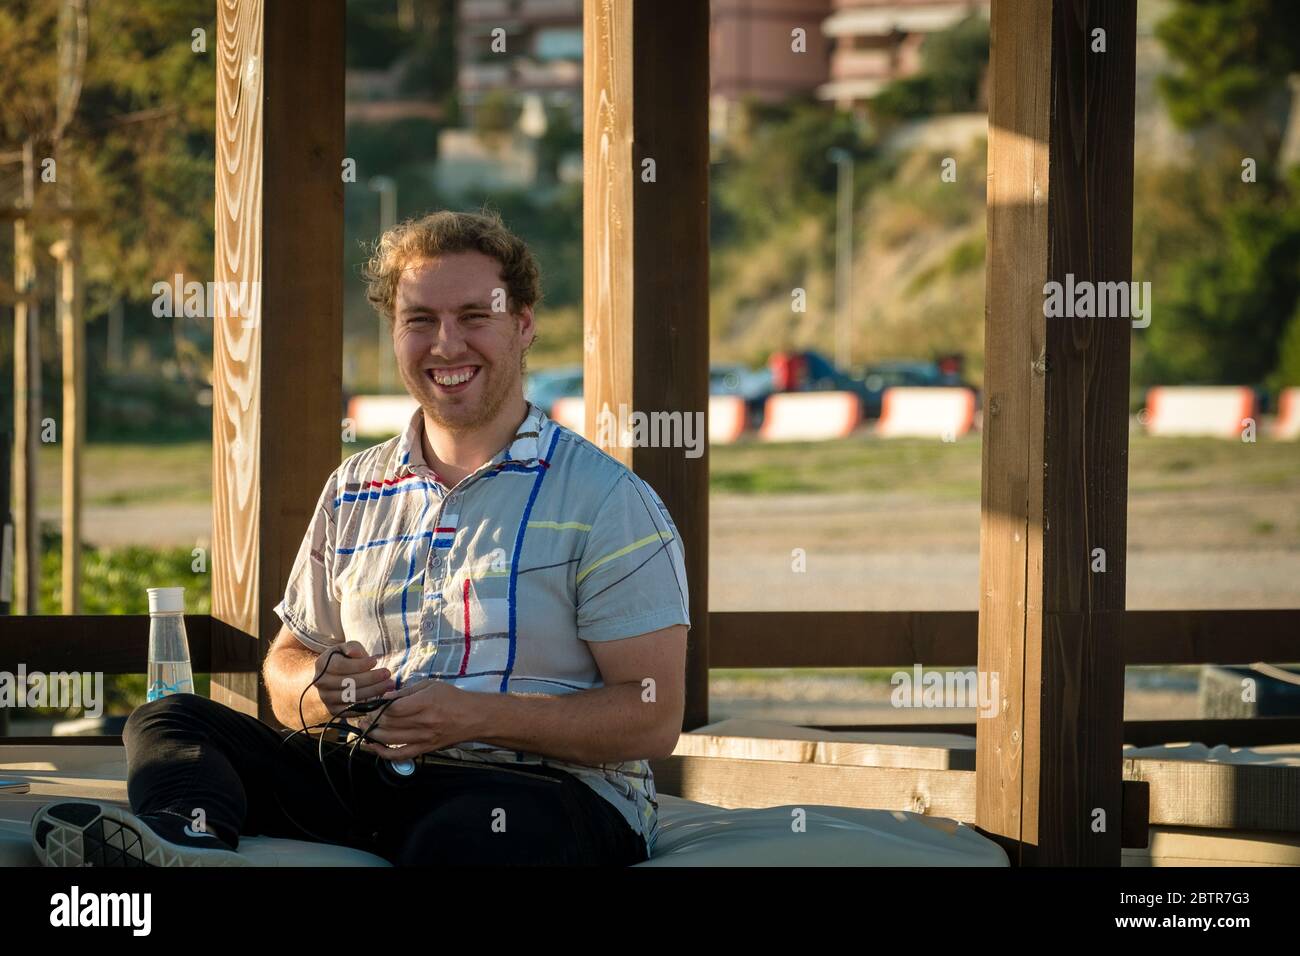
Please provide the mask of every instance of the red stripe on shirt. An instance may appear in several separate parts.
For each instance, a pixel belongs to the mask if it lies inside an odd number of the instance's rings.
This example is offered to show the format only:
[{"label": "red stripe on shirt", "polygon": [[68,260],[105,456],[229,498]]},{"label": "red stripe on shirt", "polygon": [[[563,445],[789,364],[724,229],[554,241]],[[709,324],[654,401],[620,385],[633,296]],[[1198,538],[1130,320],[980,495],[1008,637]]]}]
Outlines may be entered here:
[{"label": "red stripe on shirt", "polygon": [[470,625],[470,579],[466,577],[463,588],[464,618],[464,632],[465,642],[464,653],[458,676],[464,676],[467,671],[470,653],[471,630]]}]

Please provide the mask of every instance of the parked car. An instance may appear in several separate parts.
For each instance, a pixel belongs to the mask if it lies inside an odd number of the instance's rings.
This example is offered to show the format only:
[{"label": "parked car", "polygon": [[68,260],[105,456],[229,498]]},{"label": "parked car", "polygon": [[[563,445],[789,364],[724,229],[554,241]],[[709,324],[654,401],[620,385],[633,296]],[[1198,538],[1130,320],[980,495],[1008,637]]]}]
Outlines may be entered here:
[{"label": "parked car", "polygon": [[529,373],[525,386],[525,397],[540,407],[545,414],[550,415],[555,401],[560,398],[582,396],[583,372],[581,365],[571,365],[556,368],[539,370]]},{"label": "parked car", "polygon": [[710,395],[738,395],[745,400],[747,422],[751,428],[756,428],[761,422],[766,399],[773,391],[773,378],[770,368],[751,369],[739,364],[719,364],[710,366]]},{"label": "parked car", "polygon": [[874,364],[861,368],[858,373],[865,389],[864,412],[868,418],[878,418],[881,414],[884,391],[891,387],[926,387],[961,386],[960,380],[954,376],[943,374],[935,363],[922,361],[894,361]]},{"label": "parked car", "polygon": [[775,353],[769,358],[768,373],[777,391],[844,391],[857,395],[862,405],[863,415],[867,414],[870,398],[863,381],[836,367],[830,359],[818,352],[808,350],[790,353]]}]

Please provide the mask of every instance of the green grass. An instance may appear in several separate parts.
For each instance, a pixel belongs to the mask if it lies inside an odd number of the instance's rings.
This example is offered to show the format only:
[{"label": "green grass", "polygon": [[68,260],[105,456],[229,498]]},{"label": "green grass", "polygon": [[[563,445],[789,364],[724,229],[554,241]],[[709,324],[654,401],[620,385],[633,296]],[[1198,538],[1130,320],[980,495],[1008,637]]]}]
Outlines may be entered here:
[{"label": "green grass", "polygon": [[710,490],[742,494],[859,492],[928,494],[942,498],[978,498],[981,466],[979,438],[969,437],[952,443],[903,439],[886,441],[867,438],[851,438],[840,441],[809,443],[764,443],[752,441],[710,448]]},{"label": "green grass", "polygon": [[[193,441],[154,445],[135,443],[113,444],[88,444],[83,451],[83,504],[88,507],[138,504],[151,501],[170,502],[209,502],[211,497],[212,452],[210,443]],[[61,449],[55,445],[42,445],[38,455],[38,507],[57,507],[61,499]]]}]

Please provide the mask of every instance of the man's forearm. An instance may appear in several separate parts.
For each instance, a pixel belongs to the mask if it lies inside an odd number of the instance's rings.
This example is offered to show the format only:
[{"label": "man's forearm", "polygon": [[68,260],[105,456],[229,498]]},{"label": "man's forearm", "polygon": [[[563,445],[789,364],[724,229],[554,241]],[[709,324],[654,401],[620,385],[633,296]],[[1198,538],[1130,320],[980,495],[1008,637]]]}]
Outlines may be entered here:
[{"label": "man's forearm", "polygon": [[308,693],[302,704],[302,717],[298,711],[298,703],[315,674],[316,654],[309,649],[284,647],[267,656],[264,667],[264,678],[274,714],[283,725],[294,730],[302,730],[304,720],[307,727],[329,720],[331,715],[317,694]]},{"label": "man's forearm", "polygon": [[681,719],[680,713],[666,714],[666,703],[643,701],[640,683],[625,683],[557,696],[476,693],[468,726],[471,740],[583,764],[613,763],[641,759],[654,759],[667,755],[675,746]]}]

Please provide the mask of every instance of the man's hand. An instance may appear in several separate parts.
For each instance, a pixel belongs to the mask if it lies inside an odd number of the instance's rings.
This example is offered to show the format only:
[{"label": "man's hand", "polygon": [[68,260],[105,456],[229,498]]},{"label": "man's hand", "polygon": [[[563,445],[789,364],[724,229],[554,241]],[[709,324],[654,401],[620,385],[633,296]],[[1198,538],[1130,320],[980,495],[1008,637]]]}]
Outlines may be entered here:
[{"label": "man's hand", "polygon": [[[362,747],[384,759],[403,760],[471,740],[468,718],[475,694],[438,680],[426,680],[386,694],[394,702],[351,722],[370,731]],[[386,745],[401,745],[397,750]]]},{"label": "man's hand", "polygon": [[307,698],[315,697],[330,714],[336,716],[356,703],[378,696],[393,687],[390,672],[385,668],[375,668],[378,658],[367,654],[365,648],[357,641],[350,641],[321,653],[316,660],[313,677],[314,682]]}]

